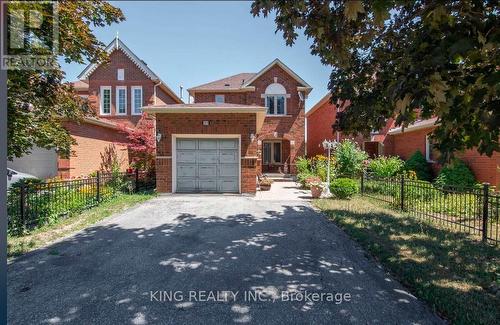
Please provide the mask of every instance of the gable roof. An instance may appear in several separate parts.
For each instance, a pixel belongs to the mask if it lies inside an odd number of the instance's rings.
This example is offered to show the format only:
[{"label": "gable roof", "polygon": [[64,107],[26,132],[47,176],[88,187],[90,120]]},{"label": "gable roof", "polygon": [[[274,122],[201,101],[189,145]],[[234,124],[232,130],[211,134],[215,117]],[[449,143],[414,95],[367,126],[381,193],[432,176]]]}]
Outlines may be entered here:
[{"label": "gable roof", "polygon": [[306,82],[301,78],[292,70],[287,66],[280,60],[276,58],[269,64],[244,83],[243,86],[244,87],[250,86],[251,84],[266,72],[274,66],[277,65],[279,66],[291,76],[305,88],[309,89],[308,93],[313,88]]},{"label": "gable roof", "polygon": [[330,101],[331,97],[331,93],[329,91],[327,94],[310,109],[305,113],[305,116],[308,117],[321,107],[326,103]]},{"label": "gable roof", "polygon": [[214,91],[229,92],[254,91],[256,88],[250,85],[271,68],[276,65],[278,65],[301,85],[299,90],[304,91],[308,94],[313,88],[282,62],[278,59],[275,59],[269,64],[257,73],[241,73],[224,78],[187,89],[191,96],[193,92],[210,92]]},{"label": "gable roof", "polygon": [[187,90],[190,91],[194,90],[196,91],[211,90],[224,90],[228,91],[241,89],[245,81],[253,77],[256,73],[241,73],[234,75],[214,81],[194,87]]},{"label": "gable roof", "polygon": [[[160,83],[160,88],[161,88],[170,95],[173,99],[179,103],[183,103],[183,101],[168,87],[166,83],[159,78],[159,76],[154,73],[143,60],[138,57],[116,36],[108,45],[105,49],[108,55],[112,53],[116,50],[121,50],[141,71],[153,81]],[[91,63],[78,75],[78,79],[83,80],[88,80],[89,76],[102,64],[100,63]]]}]

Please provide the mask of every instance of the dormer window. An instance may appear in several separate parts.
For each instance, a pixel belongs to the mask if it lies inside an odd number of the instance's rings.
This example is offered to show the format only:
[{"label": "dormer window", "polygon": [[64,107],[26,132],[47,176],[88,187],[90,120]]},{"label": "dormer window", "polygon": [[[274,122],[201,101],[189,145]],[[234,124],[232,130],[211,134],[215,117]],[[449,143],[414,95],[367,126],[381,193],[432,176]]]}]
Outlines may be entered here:
[{"label": "dormer window", "polygon": [[287,97],[289,97],[286,93],[286,89],[282,85],[278,83],[274,83],[269,85],[266,89],[264,97],[265,99],[265,104],[267,108],[267,115],[287,115],[286,106],[286,101]]},{"label": "dormer window", "polygon": [[117,80],[122,81],[124,80],[124,69],[117,69]]}]

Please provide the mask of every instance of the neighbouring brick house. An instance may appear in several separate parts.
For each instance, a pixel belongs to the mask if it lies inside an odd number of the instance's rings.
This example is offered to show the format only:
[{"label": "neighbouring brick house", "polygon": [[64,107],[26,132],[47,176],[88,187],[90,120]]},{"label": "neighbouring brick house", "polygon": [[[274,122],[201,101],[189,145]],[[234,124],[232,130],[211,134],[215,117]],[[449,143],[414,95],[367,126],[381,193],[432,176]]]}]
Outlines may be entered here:
[{"label": "neighbouring brick house", "polygon": [[[393,119],[389,119],[383,129],[372,133],[369,138],[360,136],[353,138],[371,157],[382,155],[396,155],[406,160],[419,149],[424,154],[437,175],[442,165],[436,162],[437,151],[433,150],[428,136],[436,126],[437,118],[416,121],[403,130],[399,127],[395,127]],[[332,95],[328,94],[315,105],[306,113],[307,123],[307,152],[309,157],[324,153],[321,143],[324,139],[334,140],[347,138],[340,131],[338,136],[333,132],[332,127],[336,117],[336,105],[329,102]],[[470,149],[455,155],[466,163],[473,172],[477,180],[481,182],[487,182],[495,186],[500,186],[500,153],[496,152],[490,157],[480,154],[474,149]],[[340,108],[348,110],[348,103]]]},{"label": "neighbouring brick house", "polygon": [[[428,135],[436,128],[436,118],[431,119],[418,121],[402,130],[400,127],[392,127],[389,131],[386,138],[383,143],[384,147],[384,153],[387,155],[397,155],[404,159],[408,159],[415,151],[420,150],[425,156],[427,160],[431,165],[436,174],[442,166],[436,161],[439,153],[432,149],[432,143]],[[481,154],[475,149],[468,149],[464,151],[457,153],[456,157],[461,159],[467,164],[474,174],[477,180],[481,182],[486,182],[498,188],[500,185],[500,153],[495,151],[491,157]]]},{"label": "neighbouring brick house", "polygon": [[155,104],[175,104],[182,103],[181,99],[148,67],[146,63],[135,55],[120,39],[116,38],[105,49],[109,56],[108,62],[100,64],[91,64],[86,67],[79,76],[79,80],[72,83],[77,93],[88,100],[90,107],[95,111],[95,117],[89,117],[79,123],[68,121],[64,122],[65,127],[77,142],[72,148],[72,155],[66,159],[58,158],[58,174],[64,178],[71,178],[86,175],[101,168],[101,165],[112,151],[116,152],[123,171],[129,166],[129,154],[125,145],[127,141],[126,137],[119,129],[119,125],[134,127],[141,117],[143,106]]},{"label": "neighbouring brick house", "polygon": [[188,89],[195,102],[190,104],[171,104],[149,105],[145,111],[156,116],[156,126],[158,143],[156,167],[157,173],[157,188],[159,192],[221,192],[254,193],[256,189],[256,176],[261,173],[295,173],[295,158],[305,155],[305,100],[312,88],[294,72],[277,59],[257,73],[243,73]]}]

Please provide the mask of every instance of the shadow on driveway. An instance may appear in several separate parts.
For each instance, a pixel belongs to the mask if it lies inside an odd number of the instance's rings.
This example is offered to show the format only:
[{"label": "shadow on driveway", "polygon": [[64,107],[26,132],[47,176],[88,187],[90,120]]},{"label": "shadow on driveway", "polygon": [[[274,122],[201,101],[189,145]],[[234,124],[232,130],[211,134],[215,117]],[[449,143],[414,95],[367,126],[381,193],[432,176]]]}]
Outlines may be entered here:
[{"label": "shadow on driveway", "polygon": [[[305,323],[326,324],[339,323],[428,324],[442,322],[428,308],[406,291],[377,265],[367,259],[362,251],[346,235],[309,206],[307,202],[262,201],[236,196],[170,196],[155,199],[79,233],[42,251],[16,260],[8,268],[8,324],[63,323],[94,324],[117,323],[121,324],[246,323]],[[290,302],[291,294],[296,292],[323,294],[323,301],[312,301],[298,295]],[[219,301],[207,301],[210,291],[219,293]],[[171,291],[177,293],[172,302],[167,299]]]}]

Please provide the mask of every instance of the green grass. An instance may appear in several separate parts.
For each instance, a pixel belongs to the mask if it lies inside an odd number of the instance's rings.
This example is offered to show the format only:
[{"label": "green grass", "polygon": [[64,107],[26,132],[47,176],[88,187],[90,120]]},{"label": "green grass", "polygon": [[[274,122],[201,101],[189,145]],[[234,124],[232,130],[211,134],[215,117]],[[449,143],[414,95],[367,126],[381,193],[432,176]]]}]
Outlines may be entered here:
[{"label": "green grass", "polygon": [[77,231],[85,228],[112,215],[128,209],[132,206],[152,198],[156,195],[150,191],[146,193],[130,194],[120,194],[108,201],[102,203],[98,206],[90,209],[78,214],[73,215],[65,219],[62,219],[56,223],[52,224],[36,229],[25,235],[21,236],[7,236],[7,244],[8,258],[18,256],[39,248],[44,247],[57,240]]},{"label": "green grass", "polygon": [[464,233],[442,228],[438,225],[388,209],[367,198],[356,197],[350,201],[327,199],[314,200],[314,205],[325,212],[331,219],[357,241],[390,271],[394,276],[417,296],[426,301],[435,311],[455,324],[497,324],[500,317],[500,293],[495,294],[495,288],[500,287],[500,248],[482,243]]}]

